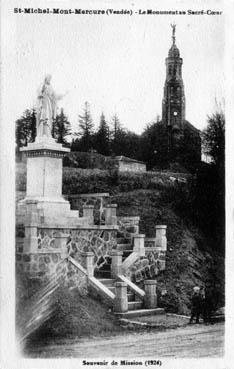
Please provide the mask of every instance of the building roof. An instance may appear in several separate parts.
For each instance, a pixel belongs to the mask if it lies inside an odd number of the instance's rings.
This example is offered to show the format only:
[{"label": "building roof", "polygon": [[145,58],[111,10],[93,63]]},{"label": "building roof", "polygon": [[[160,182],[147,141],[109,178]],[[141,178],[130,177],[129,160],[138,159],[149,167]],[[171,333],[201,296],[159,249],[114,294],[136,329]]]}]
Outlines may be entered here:
[{"label": "building roof", "polygon": [[128,162],[131,163],[131,162],[134,163],[139,163],[144,164],[146,163],[138,160],[136,160],[122,155],[120,156],[115,156],[115,160],[120,161]]},{"label": "building roof", "polygon": [[189,121],[185,120],[185,128],[187,126],[189,129],[194,131],[200,134],[201,131],[190,123]]}]

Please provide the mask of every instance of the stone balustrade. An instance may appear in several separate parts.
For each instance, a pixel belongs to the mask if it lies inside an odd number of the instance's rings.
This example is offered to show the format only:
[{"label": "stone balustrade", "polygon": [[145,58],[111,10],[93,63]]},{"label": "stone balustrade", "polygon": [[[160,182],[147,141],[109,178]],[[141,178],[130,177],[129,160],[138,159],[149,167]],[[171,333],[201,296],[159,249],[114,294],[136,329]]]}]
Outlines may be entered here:
[{"label": "stone balustrade", "polygon": [[94,209],[93,212],[94,220],[94,224],[103,224],[104,222],[104,212],[109,200],[109,193],[91,193],[87,194],[81,194],[69,195],[65,197],[69,200],[69,201],[71,205],[71,209],[76,210],[78,210],[81,216],[83,216],[83,207],[86,205],[93,205]]},{"label": "stone balustrade", "polygon": [[117,219],[116,212],[117,204],[110,204],[106,206],[105,211],[105,224],[108,225],[116,225],[117,223]]},{"label": "stone balustrade", "polygon": [[144,302],[145,308],[152,309],[157,307],[157,295],[156,291],[157,281],[155,280],[145,280],[144,283],[145,293]]},{"label": "stone balustrade", "polygon": [[117,278],[118,276],[118,275],[122,274],[122,259],[123,253],[122,251],[114,250],[113,250],[111,254],[112,259],[111,266],[111,278]]},{"label": "stone balustrade", "polygon": [[87,219],[87,224],[92,225],[94,224],[94,205],[83,205],[83,217]]},{"label": "stone balustrade", "polygon": [[115,284],[115,288],[116,294],[114,302],[114,311],[117,313],[123,313],[128,311],[128,307],[127,288],[127,284],[124,282],[116,282]]},{"label": "stone balustrade", "polygon": [[160,248],[162,251],[166,251],[167,249],[167,243],[166,232],[167,226],[165,225],[157,225],[155,226],[156,230],[156,247]]},{"label": "stone balustrade", "polygon": [[133,236],[139,234],[139,225],[140,217],[138,216],[132,217],[134,216],[123,216],[119,217],[118,215],[117,219],[117,223],[119,227],[119,231],[124,235],[124,237],[128,238]]},{"label": "stone balustrade", "polygon": [[133,236],[133,251],[138,253],[140,257],[141,256],[145,256],[145,245],[144,247],[145,235],[143,234],[137,234]]},{"label": "stone balustrade", "polygon": [[85,252],[82,254],[83,258],[83,263],[87,273],[88,278],[89,277],[93,277],[94,275],[94,256],[93,252]]}]

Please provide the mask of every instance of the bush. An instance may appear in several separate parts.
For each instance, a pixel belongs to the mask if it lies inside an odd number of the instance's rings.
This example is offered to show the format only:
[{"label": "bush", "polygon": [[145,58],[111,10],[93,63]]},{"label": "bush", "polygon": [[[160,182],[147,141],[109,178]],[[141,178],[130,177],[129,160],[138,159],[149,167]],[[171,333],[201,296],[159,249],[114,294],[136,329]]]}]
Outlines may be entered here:
[{"label": "bush", "polygon": [[151,172],[143,173],[132,173],[128,172],[124,173],[119,173],[115,170],[84,169],[72,168],[64,168],[63,175],[63,194],[70,194],[91,193],[100,192],[109,192],[113,194],[120,192],[128,192],[141,189],[147,189],[160,190],[174,187],[175,184],[169,180],[169,174]]}]

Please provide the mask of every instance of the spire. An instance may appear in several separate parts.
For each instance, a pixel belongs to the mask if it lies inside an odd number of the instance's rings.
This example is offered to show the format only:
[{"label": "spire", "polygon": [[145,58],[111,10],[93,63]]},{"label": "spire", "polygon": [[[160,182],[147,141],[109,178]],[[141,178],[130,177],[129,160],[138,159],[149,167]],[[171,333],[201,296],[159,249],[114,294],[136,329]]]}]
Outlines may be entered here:
[{"label": "spire", "polygon": [[175,45],[175,35],[176,25],[174,22],[172,25],[171,23],[172,31],[172,37],[173,45]]},{"label": "spire", "polygon": [[166,59],[166,78],[164,88],[164,92],[162,112],[162,119],[165,125],[176,128],[182,129],[184,123],[185,117],[185,102],[184,89],[182,75],[182,68],[183,60],[180,56],[180,52],[178,48],[175,43],[176,39],[175,34],[176,28],[176,24],[171,24],[172,32],[172,43],[168,55]]}]

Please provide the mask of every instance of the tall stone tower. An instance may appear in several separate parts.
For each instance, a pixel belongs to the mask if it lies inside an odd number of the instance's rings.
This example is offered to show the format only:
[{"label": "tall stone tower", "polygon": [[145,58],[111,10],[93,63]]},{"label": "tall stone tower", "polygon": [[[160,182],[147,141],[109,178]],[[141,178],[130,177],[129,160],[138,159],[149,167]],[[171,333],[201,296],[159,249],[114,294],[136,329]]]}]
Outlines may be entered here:
[{"label": "tall stone tower", "polygon": [[170,157],[174,148],[175,150],[179,146],[184,134],[185,114],[185,103],[184,86],[182,76],[182,68],[183,60],[180,56],[180,52],[175,43],[175,29],[176,27],[173,23],[172,28],[172,45],[169,51],[168,56],[166,59],[166,79],[164,87],[164,94],[162,104],[162,122],[164,126],[167,130],[168,142],[168,153]]}]

